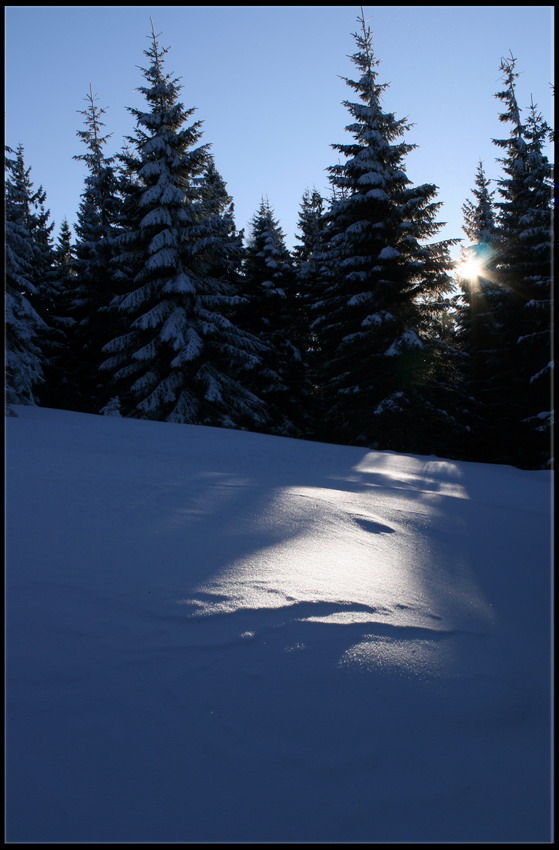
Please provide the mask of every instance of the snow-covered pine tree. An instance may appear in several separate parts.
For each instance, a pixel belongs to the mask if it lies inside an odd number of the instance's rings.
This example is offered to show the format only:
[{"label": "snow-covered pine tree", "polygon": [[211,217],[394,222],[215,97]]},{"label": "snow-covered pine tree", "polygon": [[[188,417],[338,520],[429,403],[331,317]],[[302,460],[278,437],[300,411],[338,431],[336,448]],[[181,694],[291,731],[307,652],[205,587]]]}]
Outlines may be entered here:
[{"label": "snow-covered pine tree", "polygon": [[479,162],[472,193],[474,200],[467,199],[462,208],[464,219],[463,229],[469,242],[461,251],[461,261],[457,270],[457,278],[461,293],[458,310],[458,337],[464,360],[461,385],[463,389],[465,416],[472,430],[468,451],[473,458],[490,462],[495,450],[495,439],[499,437],[493,430],[495,395],[497,391],[492,365],[501,348],[498,307],[501,292],[495,277],[495,266],[498,236],[495,218],[494,191],[490,191],[490,183],[485,174],[483,163]]},{"label": "snow-covered pine tree", "polygon": [[267,348],[262,367],[255,379],[253,390],[266,401],[271,419],[266,429],[271,433],[287,436],[302,436],[306,431],[307,421],[305,407],[306,376],[302,349],[302,314],[291,255],[286,246],[284,234],[267,199],[263,198],[251,222],[251,230],[245,251],[243,293],[247,300],[239,315],[242,326],[260,340]]},{"label": "snow-covered pine tree", "polygon": [[293,257],[298,276],[306,278],[307,270],[306,265],[312,265],[313,256],[319,252],[321,247],[321,235],[324,228],[324,200],[319,192],[315,189],[306,189],[303,195],[300,208],[298,225],[299,233],[295,236],[301,244],[296,246],[293,251]]},{"label": "snow-covered pine tree", "polygon": [[231,282],[233,295],[240,285],[239,278],[243,255],[243,235],[236,230],[233,199],[229,196],[225,182],[216,167],[213,157],[208,152],[204,170],[198,182],[198,189],[194,202],[197,212],[196,216],[200,223],[193,228],[193,236],[199,237],[196,247],[196,252],[200,262],[204,264],[204,276]]},{"label": "snow-covered pine tree", "polygon": [[62,304],[61,313],[64,317],[68,316],[72,305],[74,282],[76,272],[74,262],[74,251],[72,231],[66,218],[64,218],[61,225],[56,245],[54,250],[55,262],[58,278],[60,282],[61,302]]},{"label": "snow-covered pine tree", "polygon": [[[34,264],[34,276],[39,298],[43,295],[44,283],[48,277],[52,264],[52,234],[54,227],[54,222],[50,222],[50,211],[46,207],[46,193],[41,185],[35,190],[31,175],[31,167],[26,167],[25,163],[23,146],[19,144],[16,150],[15,174],[22,196],[25,200],[27,226],[37,249],[37,254]],[[42,316],[46,321],[46,317],[40,310]]]},{"label": "snow-covered pine tree", "polygon": [[31,168],[25,166],[23,145],[19,145],[16,152],[15,173],[21,192],[21,197],[25,198],[27,227],[34,245],[35,255],[32,268],[32,279],[36,292],[33,298],[33,306],[43,321],[44,326],[37,339],[41,354],[43,380],[36,388],[35,396],[38,404],[45,406],[50,406],[49,390],[51,373],[50,368],[58,348],[64,340],[63,323],[60,318],[60,308],[55,249],[52,235],[55,224],[50,221],[50,211],[46,206],[46,193],[41,185],[35,190],[31,176]]},{"label": "snow-covered pine tree", "polygon": [[236,230],[233,201],[211,155],[207,152],[204,171],[199,181],[194,203],[195,221],[191,228],[192,248],[201,282],[198,302],[200,319],[207,318],[205,339],[207,364],[202,367],[201,376],[208,369],[222,389],[223,401],[229,400],[230,413],[223,416],[227,405],[222,405],[221,414],[216,407],[214,424],[263,430],[270,419],[266,401],[253,393],[254,375],[259,374],[266,351],[265,344],[244,328],[239,318],[248,301],[242,274],[242,265],[244,257],[243,233]]},{"label": "snow-covered pine tree", "polygon": [[483,162],[479,161],[475,177],[475,183],[472,193],[475,199],[475,203],[467,199],[462,208],[464,219],[463,229],[468,239],[470,244],[465,251],[466,258],[471,257],[482,265],[490,266],[495,253],[496,231],[494,200],[495,192],[490,190],[490,181],[486,176]]},{"label": "snow-covered pine tree", "polygon": [[90,86],[85,98],[87,107],[79,112],[84,118],[85,128],[76,133],[86,146],[86,152],[75,156],[75,160],[86,163],[87,170],[75,227],[74,264],[75,279],[72,312],[75,325],[68,341],[71,354],[71,373],[68,378],[73,385],[72,409],[93,413],[109,400],[110,394],[105,377],[100,371],[100,365],[105,358],[101,347],[115,335],[112,320],[107,309],[115,293],[112,266],[114,230],[119,207],[118,186],[115,171],[114,158],[105,156],[105,148],[111,134],[103,135],[103,116],[107,110],[97,106],[97,97]]},{"label": "snow-covered pine tree", "polygon": [[429,184],[412,187],[403,162],[414,146],[400,140],[410,125],[381,108],[381,97],[387,85],[378,83],[371,31],[361,15],[359,32],[354,35],[358,51],[351,57],[359,72],[358,80],[345,79],[349,87],[359,95],[359,102],[344,102],[354,121],[346,128],[355,137],[351,143],[332,145],[346,160],[328,169],[334,192],[323,237],[325,245],[320,258],[322,291],[313,309],[315,317],[312,326],[320,345],[323,435],[325,439],[397,450],[439,452],[441,438],[458,424],[440,402],[445,391],[440,382],[437,330],[448,310],[444,297],[451,289],[449,246],[456,240],[426,244],[441,227],[434,219],[441,204],[436,202],[436,186]]},{"label": "snow-covered pine tree", "polygon": [[504,152],[501,162],[504,174],[498,184],[500,199],[497,203],[499,240],[496,262],[496,273],[500,291],[499,314],[503,345],[495,376],[500,388],[498,400],[499,460],[527,467],[544,467],[550,463],[551,399],[552,354],[551,349],[551,296],[552,255],[551,244],[552,207],[552,167],[543,149],[551,134],[550,128],[532,104],[526,123],[522,121],[516,95],[516,60],[511,56],[500,63],[505,87],[496,96],[506,107],[498,118],[511,126],[509,138],[493,140]]},{"label": "snow-covered pine tree", "polygon": [[45,380],[38,390],[39,403],[43,406],[69,410],[74,409],[76,399],[75,380],[75,365],[74,353],[71,346],[75,324],[75,320],[72,315],[74,311],[74,297],[75,273],[72,234],[68,221],[64,219],[61,225],[57,240],[52,252],[53,263],[47,281],[46,294],[43,298],[49,327],[48,339],[42,342],[45,353],[44,374]]},{"label": "snow-covered pine tree", "polygon": [[319,268],[317,260],[322,251],[322,234],[325,224],[324,214],[325,202],[320,193],[315,189],[306,189],[303,195],[300,207],[297,238],[300,243],[292,250],[299,304],[300,324],[299,345],[305,366],[306,385],[305,389],[306,401],[304,405],[308,419],[305,430],[305,436],[310,437],[316,434],[318,415],[318,401],[320,397],[318,382],[318,348],[316,338],[311,328],[312,305],[316,302],[319,289]]},{"label": "snow-covered pine tree", "polygon": [[31,208],[33,203],[28,171],[23,163],[23,149],[19,145],[15,159],[11,148],[6,147],[5,211],[6,277],[6,298],[5,305],[6,327],[5,359],[6,373],[6,401],[9,409],[9,404],[35,404],[37,389],[44,379],[43,370],[43,357],[40,345],[41,337],[47,330],[47,326],[34,307],[38,292],[36,282],[36,269],[41,268],[43,260],[42,247],[33,236],[31,232],[33,225]]},{"label": "snow-covered pine tree", "polygon": [[113,232],[113,240],[112,275],[115,287],[115,297],[111,303],[110,308],[113,319],[119,325],[122,332],[128,330],[126,322],[118,321],[119,312],[116,307],[119,296],[133,288],[133,280],[142,267],[142,252],[135,249],[135,231],[138,208],[143,190],[143,186],[137,173],[137,160],[129,142],[126,138],[122,150],[115,157],[115,172],[119,202],[117,207]]},{"label": "snow-covered pine tree", "polygon": [[221,213],[216,174],[211,175],[207,145],[198,145],[201,135],[201,121],[189,122],[195,110],[185,108],[178,98],[182,87],[164,68],[165,50],[152,28],[149,49],[144,52],[150,62],[143,72],[147,84],[139,89],[148,102],[145,110],[129,108],[136,120],[136,135],[128,139],[129,149],[124,160],[131,187],[126,196],[126,214],[120,223],[115,262],[120,271],[120,293],[113,302],[127,328],[104,347],[107,357],[104,367],[114,378],[111,388],[122,415],[175,422],[257,428],[265,422],[265,404],[246,388],[245,376],[259,364],[259,342],[241,330],[227,317],[236,302],[228,277],[236,246],[229,232],[228,212]]},{"label": "snow-covered pine tree", "polygon": [[531,465],[546,468],[552,464],[552,431],[554,419],[552,390],[553,382],[553,292],[552,267],[553,167],[544,152],[544,145],[552,139],[552,130],[531,102],[525,128],[529,169],[526,183],[527,209],[519,222],[522,228],[519,237],[526,251],[523,271],[527,298],[523,312],[523,331],[517,343],[521,350],[521,358],[528,384],[524,422],[528,427],[530,447],[523,460]]},{"label": "snow-covered pine tree", "polygon": [[46,207],[46,193],[41,185],[36,191],[30,176],[31,169],[25,166],[23,148],[18,146],[15,164],[15,171],[22,196],[25,200],[27,227],[34,246],[34,258],[31,271],[31,279],[34,286],[33,306],[43,321],[43,325],[37,341],[41,354],[43,380],[36,386],[35,399],[42,406],[74,409],[75,393],[72,387],[71,376],[76,370],[76,356],[71,344],[75,320],[72,316],[73,306],[73,271],[71,265],[70,231],[66,221],[62,226],[58,244],[54,246],[52,235],[55,223],[50,221],[50,212]]}]

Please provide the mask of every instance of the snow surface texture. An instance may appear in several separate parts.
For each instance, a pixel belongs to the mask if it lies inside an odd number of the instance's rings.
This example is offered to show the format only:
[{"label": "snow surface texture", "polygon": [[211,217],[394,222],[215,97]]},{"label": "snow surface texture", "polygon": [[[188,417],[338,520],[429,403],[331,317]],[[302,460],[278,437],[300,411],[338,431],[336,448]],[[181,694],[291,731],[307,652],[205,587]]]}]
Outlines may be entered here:
[{"label": "snow surface texture", "polygon": [[7,834],[8,842],[290,842],[547,842],[551,839],[550,652],[551,473],[328,445],[232,431],[18,407],[7,423]]}]

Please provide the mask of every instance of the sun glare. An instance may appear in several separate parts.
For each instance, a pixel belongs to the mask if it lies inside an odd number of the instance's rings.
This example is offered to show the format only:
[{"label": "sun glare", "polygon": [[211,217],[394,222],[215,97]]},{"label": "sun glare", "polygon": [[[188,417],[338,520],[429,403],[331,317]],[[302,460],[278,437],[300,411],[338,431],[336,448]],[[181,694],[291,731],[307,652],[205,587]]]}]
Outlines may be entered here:
[{"label": "sun glare", "polygon": [[462,279],[473,281],[475,280],[484,274],[484,265],[482,261],[474,257],[469,257],[461,261],[457,264],[456,269],[457,276]]}]

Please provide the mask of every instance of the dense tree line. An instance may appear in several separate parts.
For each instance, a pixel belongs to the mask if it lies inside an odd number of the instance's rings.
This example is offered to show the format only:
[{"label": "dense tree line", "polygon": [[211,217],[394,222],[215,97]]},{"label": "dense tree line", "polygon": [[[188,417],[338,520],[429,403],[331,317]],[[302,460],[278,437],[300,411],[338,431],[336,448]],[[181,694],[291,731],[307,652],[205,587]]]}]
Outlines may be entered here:
[{"label": "dense tree line", "polygon": [[247,239],[235,227],[233,202],[202,134],[202,124],[180,100],[182,86],[165,70],[166,52],[152,30],[143,76],[144,109],[130,109],[136,127],[118,156],[107,157],[102,110],[90,88],[79,137],[86,149],[75,157],[88,166],[73,239],[66,220],[54,245],[44,189],[34,189],[22,147],[6,152],[6,367],[8,404],[38,404],[83,412],[228,427],[400,451],[545,468],[551,459],[551,202],[552,168],[544,150],[552,132],[533,103],[524,119],[517,103],[515,59],[502,60],[503,90],[497,93],[508,135],[497,141],[502,175],[493,191],[480,162],[471,198],[463,206],[467,243],[459,273],[449,255],[456,240],[437,241],[439,203],[435,184],[413,185],[406,172],[408,122],[385,110],[370,27],[360,17],[353,60],[356,79],[347,79],[350,141],[332,145],[342,160],[330,168],[330,197],[306,190],[301,200],[298,245],[290,252],[269,200],[262,198]]}]

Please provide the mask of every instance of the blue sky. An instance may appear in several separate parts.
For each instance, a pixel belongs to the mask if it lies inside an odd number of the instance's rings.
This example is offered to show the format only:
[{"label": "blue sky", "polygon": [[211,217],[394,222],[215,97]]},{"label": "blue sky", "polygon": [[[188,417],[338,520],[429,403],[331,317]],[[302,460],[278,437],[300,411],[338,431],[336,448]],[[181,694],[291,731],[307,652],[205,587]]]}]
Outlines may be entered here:
[{"label": "blue sky", "polygon": [[[166,68],[182,81],[181,101],[203,121],[203,142],[210,143],[218,167],[235,202],[237,226],[247,228],[263,195],[269,199],[291,247],[294,243],[301,197],[307,187],[328,193],[326,168],[339,160],[331,145],[351,140],[345,128],[351,117],[341,102],[353,94],[341,77],[353,77],[355,67],[348,57],[352,53],[360,6],[7,6],[6,11],[5,142],[13,147],[22,142],[35,185],[43,184],[54,221],[76,220],[85,167],[71,158],[85,150],[76,134],[83,126],[82,110],[90,83],[105,114],[106,132],[113,133],[106,153],[119,152],[124,136],[133,132],[133,120],[126,107],[143,107],[145,101],[135,89],[144,82],[139,66],[144,65],[151,18],[164,46],[169,48]],[[500,59],[512,53],[517,59],[519,104],[526,108],[532,97],[548,121],[552,120],[553,6],[364,6],[365,17],[373,30],[380,82],[390,83],[383,100],[384,108],[415,124],[404,140],[419,146],[407,158],[407,173],[414,183],[435,183],[439,188],[440,220],[448,222],[439,238],[463,237],[461,207],[471,191],[478,162],[482,158],[489,178],[499,177],[498,150],[490,139],[507,136],[507,127],[499,122]]]}]

